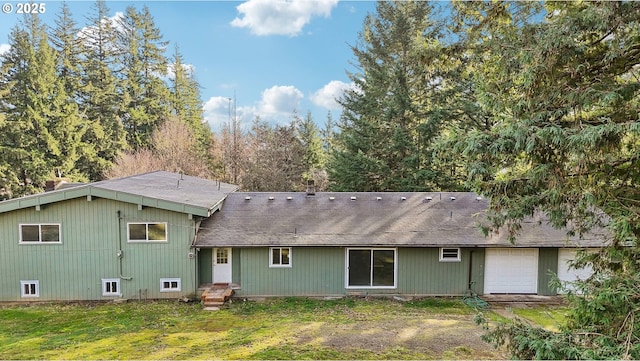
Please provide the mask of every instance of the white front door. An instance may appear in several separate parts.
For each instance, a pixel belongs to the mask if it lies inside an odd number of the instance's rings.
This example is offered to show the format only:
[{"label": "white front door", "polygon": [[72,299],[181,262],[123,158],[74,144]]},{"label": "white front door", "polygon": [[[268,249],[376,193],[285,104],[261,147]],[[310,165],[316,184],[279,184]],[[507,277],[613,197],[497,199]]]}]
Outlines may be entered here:
[{"label": "white front door", "polygon": [[214,248],[213,253],[213,283],[231,283],[232,277],[231,252],[231,248]]}]

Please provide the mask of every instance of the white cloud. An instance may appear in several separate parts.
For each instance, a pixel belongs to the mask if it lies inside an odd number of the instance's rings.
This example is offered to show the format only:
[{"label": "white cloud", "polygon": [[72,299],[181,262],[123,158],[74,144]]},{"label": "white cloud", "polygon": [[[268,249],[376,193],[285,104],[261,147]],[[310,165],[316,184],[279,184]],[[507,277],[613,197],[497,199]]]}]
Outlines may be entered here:
[{"label": "white cloud", "polygon": [[6,53],[9,52],[10,48],[10,45],[8,44],[0,44],[0,56],[1,56]]},{"label": "white cloud", "polygon": [[293,113],[298,107],[304,96],[302,92],[293,86],[274,86],[263,91],[261,100],[255,104],[246,105],[236,104],[236,109],[234,110],[234,100],[227,97],[218,96],[212,97],[203,104],[203,108],[204,118],[214,132],[219,132],[224,125],[228,123],[231,117],[236,116],[242,129],[249,129],[255,118],[258,117],[263,121],[274,124],[281,124],[289,122]]},{"label": "white cloud", "polygon": [[355,85],[353,83],[349,84],[341,81],[333,80],[325,85],[320,89],[312,94],[310,97],[311,100],[315,105],[323,107],[329,110],[341,109],[341,107],[336,100],[337,99],[341,98],[345,91],[351,88]]},{"label": "white cloud", "polygon": [[293,86],[274,86],[263,91],[261,101],[258,110],[260,117],[268,116],[290,115],[295,110],[296,110],[300,102],[304,96],[302,92]]},{"label": "white cloud", "polygon": [[[124,12],[116,12],[114,16],[109,18],[104,18],[100,21],[103,23],[108,23],[115,29],[119,32],[123,32],[123,28],[121,22],[124,17]],[[78,37],[82,39],[86,39],[85,44],[90,46],[92,45],[90,41],[92,38],[92,33],[95,33],[97,30],[96,26],[92,25],[93,26],[86,26],[81,29],[78,33]]]},{"label": "white cloud", "polygon": [[333,7],[337,6],[338,0],[249,0],[236,7],[242,18],[236,17],[231,23],[232,26],[249,28],[254,35],[282,35],[295,36],[299,34],[304,26],[310,22],[312,17],[317,16],[321,16],[328,17]]},{"label": "white cloud", "polygon": [[[175,77],[175,63],[169,63],[171,64],[167,64],[167,71],[166,75],[168,79],[174,79]],[[181,66],[184,70],[187,75],[189,75],[193,76],[195,72],[195,66],[192,64],[181,64]]]}]

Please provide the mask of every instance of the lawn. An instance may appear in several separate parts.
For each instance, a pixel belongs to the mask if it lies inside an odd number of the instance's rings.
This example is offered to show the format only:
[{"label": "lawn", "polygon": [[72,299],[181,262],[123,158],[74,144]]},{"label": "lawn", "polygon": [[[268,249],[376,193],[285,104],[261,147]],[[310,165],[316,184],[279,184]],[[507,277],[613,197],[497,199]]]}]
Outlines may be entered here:
[{"label": "lawn", "polygon": [[0,359],[487,359],[506,358],[504,354],[480,340],[482,329],[473,322],[474,311],[456,299],[427,299],[409,302],[400,302],[392,300],[347,298],[338,300],[316,300],[301,298],[284,298],[257,302],[235,302],[218,311],[204,311],[199,304],[188,304],[169,301],[114,303],[47,304],[1,306],[0,311]]}]

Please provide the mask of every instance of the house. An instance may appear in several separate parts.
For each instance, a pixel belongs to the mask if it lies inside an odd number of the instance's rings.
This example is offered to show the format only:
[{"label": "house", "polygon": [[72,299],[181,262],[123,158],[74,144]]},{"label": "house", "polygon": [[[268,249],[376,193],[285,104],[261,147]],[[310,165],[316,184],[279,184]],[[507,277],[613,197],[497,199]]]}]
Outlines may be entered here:
[{"label": "house", "polygon": [[218,210],[227,194],[236,190],[237,186],[166,172],[154,172],[130,177],[62,188],[49,192],[0,202],[0,301],[63,300],[99,300],[117,298],[177,298],[194,294],[198,286],[195,252],[192,246],[199,223]]},{"label": "house", "polygon": [[323,192],[271,193],[237,192],[237,186],[168,172],[153,172],[139,175],[87,184],[65,186],[49,192],[0,202],[0,301],[146,299],[193,297],[203,290],[200,286],[215,284],[231,285],[239,297],[279,296],[410,295],[462,295],[470,288],[480,294],[499,293],[556,294],[549,286],[550,271],[569,278],[577,275],[565,266],[577,247],[602,247],[602,234],[578,240],[567,239],[565,233],[536,220],[525,223],[516,244],[512,245],[503,233],[484,238],[478,226],[487,207],[487,200],[472,193],[422,192],[392,193],[327,193]]},{"label": "house", "polygon": [[215,283],[229,283],[235,286],[236,296],[332,296],[355,295],[463,295],[470,288],[479,294],[528,294],[553,295],[557,292],[549,286],[552,272],[571,279],[576,271],[568,269],[566,261],[574,257],[576,247],[602,247],[603,235],[593,235],[580,241],[568,239],[564,231],[554,229],[540,220],[529,220],[522,225],[522,232],[515,244],[511,244],[505,234],[484,236],[478,226],[488,205],[486,200],[473,193],[448,192],[428,193],[303,193],[232,193],[227,196],[219,212],[202,222],[195,244],[200,265],[200,280]]}]

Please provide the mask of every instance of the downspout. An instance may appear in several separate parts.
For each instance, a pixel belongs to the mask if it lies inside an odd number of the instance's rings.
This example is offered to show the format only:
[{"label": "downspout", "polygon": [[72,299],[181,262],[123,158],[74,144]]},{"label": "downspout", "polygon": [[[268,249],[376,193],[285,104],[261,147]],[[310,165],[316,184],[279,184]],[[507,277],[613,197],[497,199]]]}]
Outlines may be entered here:
[{"label": "downspout", "polygon": [[122,219],[120,210],[117,211],[118,225],[118,250],[116,254],[119,261],[119,275],[120,279],[127,280],[127,281],[132,280],[132,277],[128,276],[123,276],[123,262],[122,260],[124,255],[122,249],[122,240],[121,233],[122,235],[121,221]]},{"label": "downspout", "polygon": [[468,279],[468,289],[475,292],[473,289],[473,284],[475,283],[472,279],[473,259],[473,255],[474,251],[473,248],[470,252],[469,259]]}]

